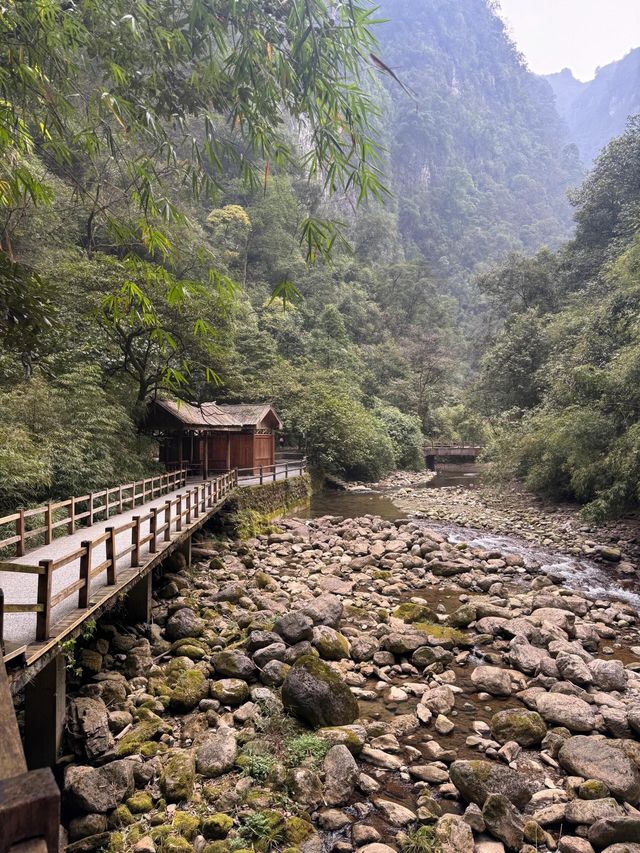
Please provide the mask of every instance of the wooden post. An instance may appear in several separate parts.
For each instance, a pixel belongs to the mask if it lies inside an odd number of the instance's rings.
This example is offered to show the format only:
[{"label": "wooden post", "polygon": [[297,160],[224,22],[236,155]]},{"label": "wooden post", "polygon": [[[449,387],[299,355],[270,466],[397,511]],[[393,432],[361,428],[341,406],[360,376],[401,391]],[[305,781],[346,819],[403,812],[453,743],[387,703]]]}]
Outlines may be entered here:
[{"label": "wooden post", "polygon": [[179,493],[176,498],[177,503],[176,506],[176,532],[180,532],[182,529],[182,495],[183,494]]},{"label": "wooden post", "polygon": [[52,540],[53,532],[52,523],[53,525],[51,502],[49,501],[46,508],[45,513],[45,524],[46,528],[45,535],[45,544],[50,544]]},{"label": "wooden post", "polygon": [[65,713],[66,673],[64,656],[59,652],[27,685],[25,691],[25,750],[28,767],[32,769],[55,765],[61,746]]},{"label": "wooden post", "polygon": [[285,464],[285,479],[288,480],[289,476],[289,464],[287,461]]},{"label": "wooden post", "polygon": [[214,502],[213,499],[213,484],[211,480],[209,480],[207,484],[208,496],[208,504],[209,508],[213,507]]},{"label": "wooden post", "polygon": [[122,514],[123,510],[123,502],[122,485],[119,485],[118,488],[119,513]]},{"label": "wooden post", "polygon": [[116,556],[117,552],[115,528],[112,526],[106,528],[106,531],[109,535],[105,542],[106,558],[109,562],[107,569],[107,585],[115,585],[116,581]]},{"label": "wooden post", "polygon": [[186,495],[186,523],[188,527],[191,522],[191,501],[192,495],[191,490],[187,490]]},{"label": "wooden post", "polygon": [[166,525],[164,533],[164,541],[170,541],[171,535],[171,501],[169,500],[165,502],[165,519]]},{"label": "wooden post", "polygon": [[208,436],[206,433],[204,436],[204,453],[203,468],[204,466],[203,475],[203,480],[206,480],[208,477],[208,449],[209,441]]},{"label": "wooden post", "polygon": [[25,551],[25,522],[24,509],[18,510],[19,516],[16,522],[16,535],[20,538],[16,544],[16,555],[20,557],[24,555]]},{"label": "wooden post", "polygon": [[36,641],[43,642],[49,638],[51,613],[50,606],[51,590],[53,570],[52,566],[54,561],[52,559],[40,560],[40,564],[45,570],[43,574],[38,575],[37,603],[42,608],[37,612],[36,625]]},{"label": "wooden post", "polygon": [[89,496],[89,511],[88,522],[89,526],[92,526],[94,522],[94,495],[92,491]]},{"label": "wooden post", "polygon": [[126,596],[124,605],[128,622],[136,623],[149,623],[151,619],[152,583],[152,573],[150,570],[146,575],[138,580],[138,582],[131,587]]},{"label": "wooden post", "polygon": [[151,538],[149,544],[149,553],[156,553],[157,549],[157,515],[158,511],[155,507],[150,510],[151,515],[149,521]]},{"label": "wooden post", "polygon": [[133,519],[134,525],[132,529],[132,547],[131,566],[134,567],[140,565],[140,526],[140,516],[134,516]]},{"label": "wooden post", "polygon": [[261,486],[263,483],[263,467],[261,464],[259,467],[259,474],[260,479],[259,481]]},{"label": "wooden post", "polygon": [[69,510],[69,519],[68,532],[70,536],[75,532],[75,528],[76,520],[75,522],[76,509],[75,504],[76,498],[72,495]]},{"label": "wooden post", "polygon": [[92,542],[88,540],[82,542],[81,546],[84,551],[80,559],[80,579],[84,581],[84,584],[79,591],[78,598],[78,607],[81,609],[88,608],[89,604],[90,588],[90,577],[92,557]]},{"label": "wooden post", "polygon": [[277,476],[277,466],[274,462],[273,469],[273,482],[276,482]]},{"label": "wooden post", "polygon": [[199,503],[198,488],[196,485],[193,489],[193,499],[192,504],[193,516],[196,520],[199,516]]}]

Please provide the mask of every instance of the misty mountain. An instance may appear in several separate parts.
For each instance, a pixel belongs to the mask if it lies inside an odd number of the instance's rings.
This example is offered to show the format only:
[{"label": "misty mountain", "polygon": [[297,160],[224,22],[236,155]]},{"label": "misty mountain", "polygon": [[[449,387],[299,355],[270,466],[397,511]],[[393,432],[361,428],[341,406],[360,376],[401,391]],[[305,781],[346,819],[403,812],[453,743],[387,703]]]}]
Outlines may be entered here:
[{"label": "misty mountain", "polygon": [[588,166],[606,144],[624,131],[628,117],[640,113],[640,47],[629,53],[622,59],[599,69],[594,79],[586,83],[576,80],[569,68],[546,77],[556,96],[557,109],[568,127],[570,140],[578,145],[582,159]]},{"label": "misty mountain", "polygon": [[566,130],[556,111],[552,89],[546,81],[528,71],[489,0],[381,0],[381,15],[388,20],[377,28],[381,57],[415,94],[411,97],[391,81],[387,81],[391,102],[388,129],[392,175],[399,211],[399,225],[407,252],[425,256],[439,275],[463,284],[478,265],[504,257],[511,250],[533,251],[543,245],[555,246],[572,231],[572,215],[566,196],[567,188],[580,182],[581,172],[576,146],[566,146]]}]

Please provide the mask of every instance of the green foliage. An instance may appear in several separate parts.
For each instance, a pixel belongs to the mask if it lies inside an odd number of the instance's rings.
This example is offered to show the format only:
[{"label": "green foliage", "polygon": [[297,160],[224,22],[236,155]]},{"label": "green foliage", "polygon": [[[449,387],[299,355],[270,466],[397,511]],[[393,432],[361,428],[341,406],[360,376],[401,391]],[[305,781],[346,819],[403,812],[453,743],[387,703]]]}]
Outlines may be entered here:
[{"label": "green foliage", "polygon": [[402,834],[400,838],[400,850],[404,853],[441,853],[442,849],[441,845],[435,833],[435,826],[424,825]]},{"label": "green foliage", "polygon": [[640,152],[640,125],[636,121],[622,138],[611,143],[597,161],[595,169],[576,196],[577,239],[558,254],[562,270],[561,304],[556,311],[513,313],[484,358],[482,379],[477,390],[485,409],[495,417],[496,434],[491,453],[499,472],[524,478],[529,488],[557,499],[572,499],[585,504],[585,514],[597,520],[639,505],[640,397],[640,234],[637,230],[637,173],[629,158]]},{"label": "green foliage", "polygon": [[277,812],[267,811],[263,812],[254,812],[244,817],[242,824],[238,831],[239,837],[248,844],[253,846],[260,851],[268,851],[284,840],[285,827],[282,818]]},{"label": "green foliage", "polygon": [[331,743],[328,741],[311,733],[304,733],[290,739],[286,743],[286,753],[285,760],[286,764],[293,767],[297,767],[305,761],[311,758],[311,763],[318,766],[322,761],[331,747]]},{"label": "green foliage", "polygon": [[435,440],[440,440],[452,443],[473,444],[483,444],[488,436],[488,428],[484,419],[471,407],[463,403],[456,403],[441,406],[434,410],[433,427],[433,435]]},{"label": "green foliage", "polygon": [[383,424],[392,444],[394,467],[398,469],[419,471],[424,469],[424,437],[421,430],[419,417],[402,413],[398,408],[378,402],[374,409],[374,414]]}]

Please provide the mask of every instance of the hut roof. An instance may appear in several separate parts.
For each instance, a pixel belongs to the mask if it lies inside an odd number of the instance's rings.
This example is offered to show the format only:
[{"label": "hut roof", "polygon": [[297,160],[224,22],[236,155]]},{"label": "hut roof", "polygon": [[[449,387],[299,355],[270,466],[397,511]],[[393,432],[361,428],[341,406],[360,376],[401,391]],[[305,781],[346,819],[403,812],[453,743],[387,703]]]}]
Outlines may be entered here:
[{"label": "hut roof", "polygon": [[155,399],[155,405],[178,421],[184,426],[199,429],[240,429],[244,427],[255,427],[268,420],[271,426],[279,429],[283,428],[283,423],[271,405],[266,403],[258,404],[218,404],[214,402],[207,402],[199,404],[193,404],[164,399]]}]

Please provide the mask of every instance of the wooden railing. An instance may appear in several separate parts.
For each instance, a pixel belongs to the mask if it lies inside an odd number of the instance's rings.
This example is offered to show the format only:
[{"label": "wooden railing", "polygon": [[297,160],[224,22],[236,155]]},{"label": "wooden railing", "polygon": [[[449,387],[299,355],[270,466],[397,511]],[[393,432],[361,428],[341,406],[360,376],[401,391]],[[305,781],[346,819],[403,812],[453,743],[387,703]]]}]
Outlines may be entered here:
[{"label": "wooden railing", "polygon": [[[49,638],[51,630],[51,616],[53,608],[78,592],[78,609],[89,608],[92,579],[107,571],[107,585],[115,585],[117,581],[117,563],[130,554],[130,567],[141,567],[141,549],[148,544],[148,554],[155,554],[170,542],[172,529],[178,533],[219,502],[238,484],[237,471],[232,471],[220,476],[196,484],[158,507],[152,507],[146,514],[134,516],[132,520],[118,527],[107,527],[104,533],[90,540],[83,541],[80,547],[57,559],[43,559],[36,565],[0,561],[0,572],[14,572],[38,575],[37,602],[25,604],[4,604],[4,613],[36,612],[36,641],[41,642]],[[61,568],[79,559],[79,578],[52,596],[52,584],[54,573]],[[94,550],[103,543],[105,547],[105,559],[94,565]],[[118,550],[117,538],[130,530],[130,544]],[[149,534],[143,535],[142,526],[149,521]]]},{"label": "wooden railing", "polygon": [[[30,550],[43,544],[50,544],[58,530],[63,535],[72,535],[79,526],[91,526],[98,520],[108,519],[114,510],[118,513],[134,508],[167,493],[182,487],[186,484],[188,473],[186,467],[178,470],[142,480],[67,499],[28,509],[0,518],[0,536],[3,528],[15,527],[13,534],[0,540],[0,551],[14,545],[14,556],[22,557]],[[36,523],[35,527],[28,526]]]},{"label": "wooden railing", "polygon": [[266,481],[273,481],[291,478],[301,476],[306,472],[307,466],[307,461],[305,457],[297,460],[292,460],[280,462],[266,466],[260,465],[252,467],[237,469],[238,480],[241,484],[243,480],[252,480],[257,479],[261,485]]}]

